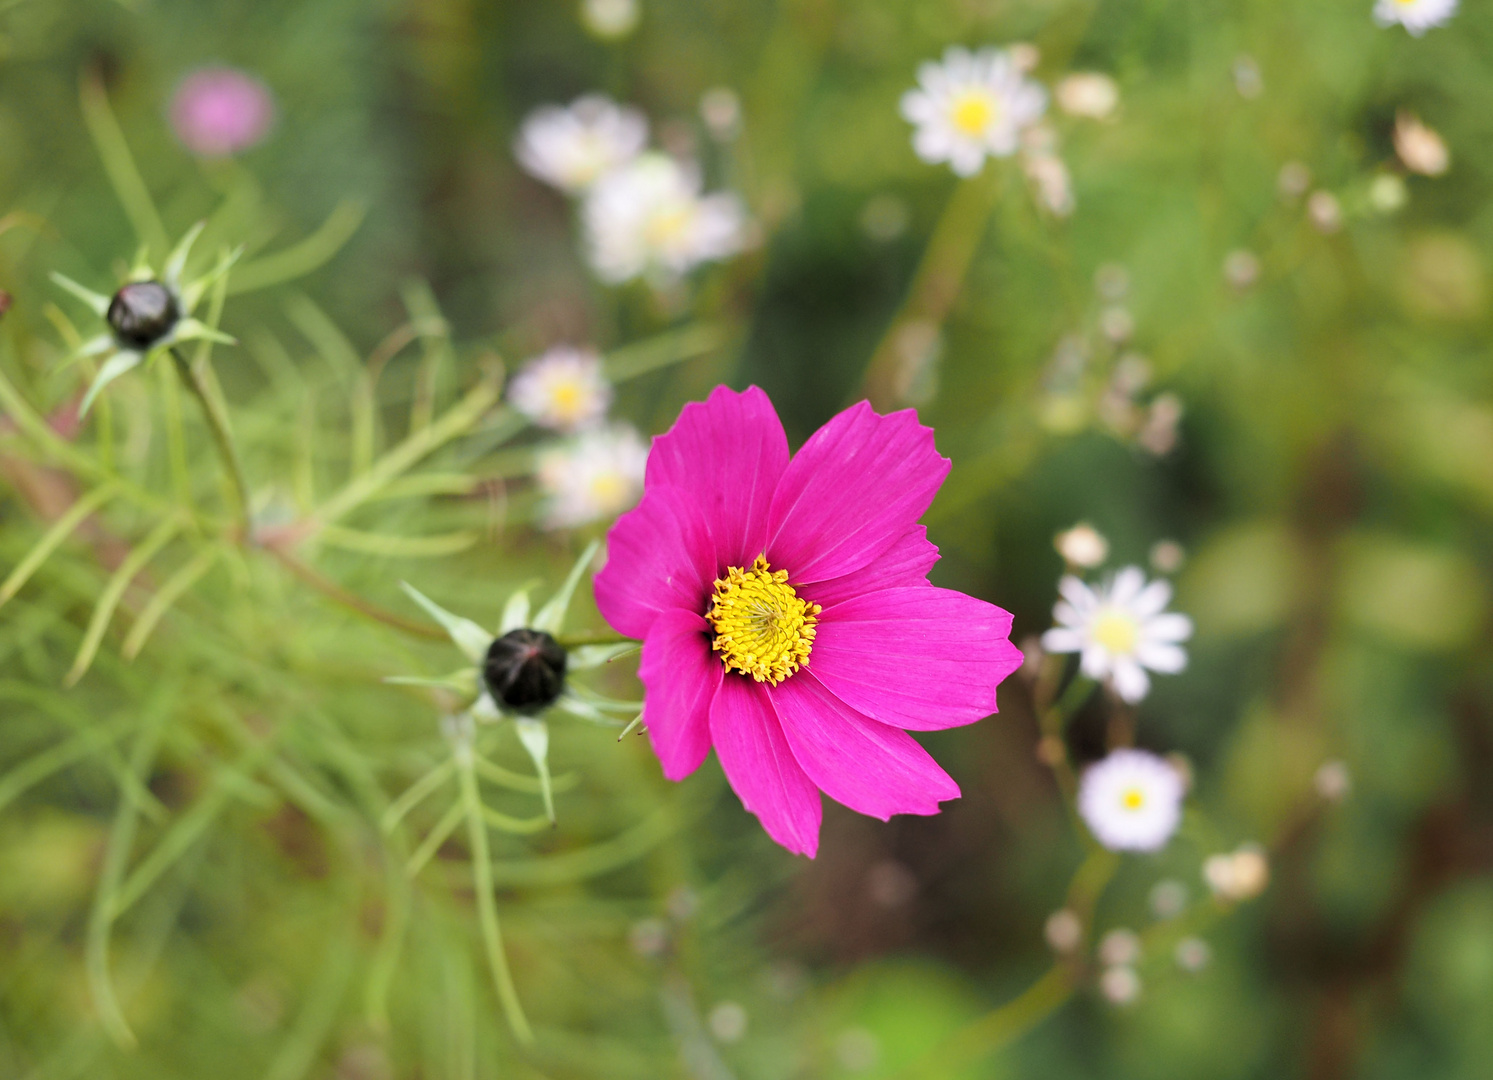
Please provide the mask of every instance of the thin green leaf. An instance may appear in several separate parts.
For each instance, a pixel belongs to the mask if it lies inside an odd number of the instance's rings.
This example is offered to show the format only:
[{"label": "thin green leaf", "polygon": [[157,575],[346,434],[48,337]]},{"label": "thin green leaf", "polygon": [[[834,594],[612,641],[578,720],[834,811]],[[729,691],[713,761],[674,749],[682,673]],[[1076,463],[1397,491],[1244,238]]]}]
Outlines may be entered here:
[{"label": "thin green leaf", "polygon": [[169,238],[128,147],[127,143],[109,104],[102,81],[97,75],[87,74],[81,81],[80,96],[84,118],[112,185],[141,243],[164,255],[170,246]]},{"label": "thin green leaf", "polygon": [[463,803],[457,802],[445,814],[406,863],[406,872],[409,877],[415,878],[424,867],[451,835],[460,823],[465,813]]},{"label": "thin green leaf", "polygon": [[567,667],[571,670],[585,670],[599,667],[619,657],[638,650],[641,646],[636,642],[620,642],[601,645],[585,645],[569,649]]},{"label": "thin green leaf", "polygon": [[136,620],[124,642],[121,651],[124,658],[130,661],[136,657],[160,620],[176,601],[203,577],[223,554],[223,549],[216,543],[204,549],[163,583]]},{"label": "thin green leaf", "polygon": [[351,529],[340,526],[327,526],[318,534],[324,543],[344,550],[389,557],[412,558],[436,558],[458,553],[470,548],[481,539],[478,533],[468,530],[422,537],[393,536]]},{"label": "thin green leaf", "polygon": [[105,484],[77,500],[50,528],[15,568],[0,587],[0,607],[9,601],[62,543],[72,534],[85,519],[117,493],[118,488],[111,484]]},{"label": "thin green leaf", "polygon": [[504,952],[494,896],[492,873],[484,816],[471,759],[467,758],[460,771],[462,802],[468,825],[474,885],[478,907],[479,918],[491,973],[509,1025],[520,1042],[527,1045],[533,1042],[533,1035],[514,987]]},{"label": "thin green leaf", "polygon": [[65,685],[75,685],[91,664],[114,612],[126,589],[135,576],[182,528],[183,522],[181,517],[174,515],[160,522],[141,544],[128,554],[107,583],[96,605],[73,665],[65,679]]},{"label": "thin green leaf", "polygon": [[533,620],[533,627],[556,635],[561,630],[570,602],[582,576],[593,560],[600,545],[599,540],[593,540],[587,546],[572,568],[561,588],[540,610]]},{"label": "thin green leaf", "polygon": [[241,294],[299,278],[315,270],[333,257],[354,234],[366,215],[367,204],[357,200],[345,200],[338,204],[319,228],[309,236],[294,245],[248,262],[233,275],[229,288],[230,294]]},{"label": "thin green leaf", "polygon": [[436,791],[452,774],[455,768],[454,758],[448,758],[418,779],[397,799],[391,804],[381,819],[381,828],[386,833],[392,833],[402,819],[417,805]]}]

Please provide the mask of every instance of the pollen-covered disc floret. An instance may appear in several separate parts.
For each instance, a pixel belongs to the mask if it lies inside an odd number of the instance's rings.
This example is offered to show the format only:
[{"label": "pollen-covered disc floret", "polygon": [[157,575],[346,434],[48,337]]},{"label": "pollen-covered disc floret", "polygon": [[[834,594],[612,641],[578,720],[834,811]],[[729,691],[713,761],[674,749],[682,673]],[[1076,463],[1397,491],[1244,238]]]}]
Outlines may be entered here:
[{"label": "pollen-covered disc floret", "polygon": [[778,684],[809,662],[821,606],[799,598],[789,582],[787,570],[772,571],[764,555],[758,555],[751,568],[729,567],[726,578],[715,579],[710,609],[705,616],[714,631],[713,649],[719,653],[726,668],[749,675],[758,683]]}]

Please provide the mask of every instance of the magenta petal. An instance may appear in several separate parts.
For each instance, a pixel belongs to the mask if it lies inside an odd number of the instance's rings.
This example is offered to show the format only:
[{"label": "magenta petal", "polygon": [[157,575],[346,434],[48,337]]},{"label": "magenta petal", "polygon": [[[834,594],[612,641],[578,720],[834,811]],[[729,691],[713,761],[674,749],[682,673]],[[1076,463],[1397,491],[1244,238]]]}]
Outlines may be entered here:
[{"label": "magenta petal", "polygon": [[665,484],[681,489],[708,525],[715,542],[717,561],[710,566],[711,581],[729,566],[748,566],[765,548],[768,514],[776,487],[790,459],[785,433],[767,394],[754,386],[739,394],[721,385],[704,402],[687,404],[669,432],[655,439],[647,462],[646,487]]},{"label": "magenta petal", "polygon": [[929,815],[939,812],[939,802],[960,797],[959,787],[911,736],[896,728],[872,720],[846,705],[805,669],[772,688],[769,694],[793,753],[809,778],[833,799],[858,812],[885,820],[899,813]]},{"label": "magenta petal", "polygon": [[927,509],[948,471],[950,463],[936,452],[932,430],[919,424],[912,409],[881,417],[865,401],[835,416],[806,442],[785,470],[773,500],[769,520],[768,558],[774,567],[787,569],[793,583],[833,579],[860,569],[899,540]]},{"label": "magenta petal", "polygon": [[707,531],[689,504],[686,495],[674,488],[662,486],[648,490],[639,505],[620,517],[607,536],[607,563],[595,577],[594,588],[598,609],[609,624],[621,634],[640,639],[646,637],[656,616],[672,607],[703,614],[714,577],[714,549]]},{"label": "magenta petal", "polygon": [[827,607],[847,599],[883,589],[927,584],[927,574],[939,557],[938,548],[927,540],[925,526],[917,525],[909,530],[886,551],[876,557],[867,565],[846,575],[829,580],[800,586],[797,591],[807,599]]},{"label": "magenta petal", "polygon": [[833,693],[855,709],[883,723],[914,730],[932,730],[972,723],[996,711],[996,686],[1022,663],[1022,652],[1007,640],[1013,616],[996,606],[954,591],[928,586],[889,589],[860,596],[827,608],[821,615],[809,662],[815,676]]},{"label": "magenta petal", "polygon": [[712,739],[725,775],[746,809],[757,816],[770,837],[790,851],[815,857],[822,810],[819,790],[807,776],[791,750],[763,686],[739,675],[723,678],[711,708],[710,723]]},{"label": "magenta petal", "polygon": [[679,608],[664,611],[653,620],[643,647],[638,676],[645,686],[645,721],[649,737],[667,778],[678,782],[696,770],[710,750],[710,707],[724,672],[723,664],[712,654],[706,634],[708,625],[700,615]]}]

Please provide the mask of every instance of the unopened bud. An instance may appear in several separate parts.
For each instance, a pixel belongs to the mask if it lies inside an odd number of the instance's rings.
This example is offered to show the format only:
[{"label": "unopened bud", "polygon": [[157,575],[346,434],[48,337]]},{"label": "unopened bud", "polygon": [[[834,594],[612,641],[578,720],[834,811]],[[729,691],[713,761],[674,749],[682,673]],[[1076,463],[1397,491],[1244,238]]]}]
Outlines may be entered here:
[{"label": "unopened bud", "polygon": [[484,681],[491,695],[508,707],[520,712],[537,712],[554,702],[563,690],[567,661],[567,653],[549,633],[531,629],[516,629],[494,640],[489,648],[482,672]]},{"label": "unopened bud", "polygon": [[147,349],[156,344],[169,334],[181,315],[175,298],[165,285],[157,281],[144,281],[126,284],[113,296],[105,316],[118,339],[127,346],[138,349]]}]

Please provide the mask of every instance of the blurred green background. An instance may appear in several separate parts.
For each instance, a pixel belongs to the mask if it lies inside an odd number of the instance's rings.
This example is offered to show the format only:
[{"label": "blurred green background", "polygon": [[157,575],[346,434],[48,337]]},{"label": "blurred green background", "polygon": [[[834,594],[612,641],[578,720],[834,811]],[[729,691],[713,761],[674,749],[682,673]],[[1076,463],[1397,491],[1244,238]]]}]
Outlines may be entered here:
[{"label": "blurred green background", "polygon": [[[1104,122],[1054,116],[1077,202],[1070,218],[1041,212],[1014,159],[986,166],[994,210],[912,396],[955,468],[926,521],[944,556],[932,578],[1013,610],[1016,640],[1046,629],[1062,565],[1052,535],[1085,519],[1112,541],[1111,565],[1146,564],[1158,540],[1181,544],[1177,607],[1198,622],[1186,673],[1161,679],[1134,719],[1139,744],[1190,761],[1199,818],[1160,857],[1128,858],[1098,908],[1097,928],[1146,927],[1154,884],[1174,878],[1202,904],[1201,857],[1252,840],[1271,846],[1271,887],[1206,930],[1212,963],[1186,974],[1165,954],[1145,957],[1140,1000],[1116,1009],[1091,988],[992,1057],[927,1076],[1485,1078],[1493,1045],[1493,375],[1488,270],[1493,240],[1493,27],[1478,4],[1422,38],[1375,26],[1366,0],[644,0],[634,32],[600,41],[569,2],[452,0],[13,0],[0,6],[0,214],[18,215],[0,239],[0,285],[13,299],[0,327],[0,366],[48,413],[80,387],[46,305],[68,303],[46,277],[56,269],[101,289],[137,246],[82,117],[79,80],[98,77],[172,236],[229,199],[216,242],[277,250],[313,233],[344,202],[367,211],[344,249],[294,285],[229,298],[222,325],[246,343],[214,359],[261,476],[290,471],[303,421],[333,430],[346,417],[325,379],[309,412],[264,355],[312,369],[306,296],[363,358],[428,294],[452,328],[451,387],[467,387],[493,352],[513,365],[560,339],[614,349],[699,319],[720,329],[724,346],[622,386],[615,412],[654,434],[718,381],[766,388],[796,444],[853,399],[958,181],[914,156],[897,99],[948,44],[1036,43],[1048,86],[1072,71],[1102,71],[1119,83],[1120,107]],[[997,718],[924,740],[966,793],[937,817],[879,823],[828,805],[819,858],[789,858],[741,810],[713,762],[681,786],[664,783],[644,742],[557,723],[553,766],[578,778],[553,833],[496,841],[499,910],[537,1046],[514,1045],[487,981],[460,842],[404,887],[399,853],[376,827],[380,810],[443,751],[430,701],[378,683],[384,674],[449,671],[453,654],[358,620],[256,562],[172,614],[133,665],[111,636],[79,686],[60,688],[107,572],[88,543],[73,543],[0,616],[0,1076],[384,1080],[457,1077],[887,1077],[1028,985],[1051,963],[1042,932],[1083,854],[1036,748],[1028,682],[1012,677]],[[670,296],[598,286],[584,268],[570,205],[516,168],[511,140],[529,110],[592,90],[643,108],[662,144],[698,155],[712,184],[744,195],[761,243]],[[489,625],[515,585],[556,586],[586,537],[539,533],[525,522],[522,478],[510,503],[446,506],[446,519],[492,524],[477,547],[439,564],[332,552],[319,565],[348,588],[411,615],[399,578]],[[232,160],[198,162],[174,140],[165,110],[183,75],[219,62],[252,71],[273,90],[279,118],[267,141]],[[99,882],[114,873],[122,799],[152,808],[122,845],[132,866],[168,834],[182,850],[100,946]],[[45,491],[8,430],[0,434],[0,570],[10,571],[45,528]],[[1139,404],[1173,393],[1184,407],[1174,449],[1150,453],[1105,401],[1138,357],[1148,368]],[[1444,177],[1405,176],[1391,141],[1397,111],[1416,112],[1451,148]],[[103,741],[21,790],[16,773],[66,735],[106,728],[156,740]],[[100,1025],[96,993],[102,947],[138,1046],[119,1046]],[[740,100],[740,132],[715,139],[700,117],[701,96],[720,87]],[[1103,754],[1107,714],[1097,697],[1069,732],[1080,760]],[[1333,759],[1352,777],[1346,799],[1323,800],[1313,779]],[[1370,195],[1382,176],[1402,177],[1408,199],[1391,210]],[[150,381],[114,404],[123,441]],[[269,763],[234,732],[281,730]],[[1312,220],[1313,192],[1335,197],[1341,221]],[[390,375],[389,413],[408,399],[409,373]],[[392,958],[386,928],[402,903],[407,928]],[[571,624],[600,627],[585,589]]]}]

